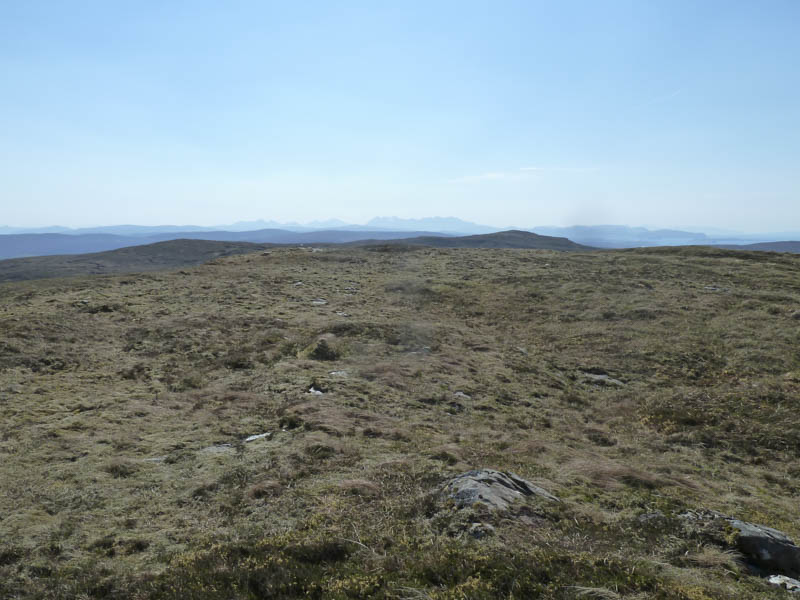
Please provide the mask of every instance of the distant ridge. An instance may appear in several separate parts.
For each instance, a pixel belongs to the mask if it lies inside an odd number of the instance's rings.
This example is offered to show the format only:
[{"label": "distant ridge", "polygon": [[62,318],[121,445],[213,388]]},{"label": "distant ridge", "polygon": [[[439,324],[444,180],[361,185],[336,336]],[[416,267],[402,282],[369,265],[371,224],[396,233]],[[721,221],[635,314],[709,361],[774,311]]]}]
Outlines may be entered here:
[{"label": "distant ridge", "polygon": [[188,231],[164,232],[147,235],[122,235],[105,233],[77,234],[50,233],[32,234],[9,234],[0,236],[0,259],[21,258],[48,255],[81,254],[95,252],[101,252],[126,247],[179,239],[191,239],[217,241],[283,244],[305,244],[344,243],[364,239],[368,237],[379,240],[413,237],[424,235],[447,235],[418,231],[375,231],[371,232],[344,230],[325,230],[305,232],[290,231],[281,229],[263,229],[252,231]]},{"label": "distant ridge", "polygon": [[165,270],[198,265],[217,258],[253,252],[269,247],[267,245],[242,242],[228,242],[180,239],[144,245],[133,246],[103,252],[71,255],[44,256],[10,259],[0,261],[0,282],[4,282],[83,275],[101,275]]},{"label": "distant ridge", "polygon": [[800,241],[780,241],[776,242],[768,242],[738,245],[730,244],[716,245],[713,247],[719,247],[728,249],[766,251],[777,252],[800,253]]},{"label": "distant ridge", "polygon": [[594,250],[595,248],[575,243],[566,238],[546,236],[519,230],[509,230],[495,233],[453,237],[442,237],[424,236],[388,241],[381,244],[376,240],[368,240],[355,243],[355,245],[366,246],[385,245],[426,246],[440,248],[508,248],[531,249],[545,249],[561,251],[583,251]]}]

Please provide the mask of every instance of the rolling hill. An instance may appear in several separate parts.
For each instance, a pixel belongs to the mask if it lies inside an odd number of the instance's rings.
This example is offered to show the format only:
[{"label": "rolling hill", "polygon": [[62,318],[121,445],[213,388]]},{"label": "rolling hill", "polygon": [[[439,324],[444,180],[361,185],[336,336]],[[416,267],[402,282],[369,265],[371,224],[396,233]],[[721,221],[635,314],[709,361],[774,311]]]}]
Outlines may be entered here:
[{"label": "rolling hill", "polygon": [[[233,237],[247,237],[251,239],[292,240],[267,244],[248,241],[220,241],[201,239],[182,239],[135,245],[104,252],[30,257],[0,260],[0,282],[81,275],[104,274],[164,270],[199,264],[218,257],[254,252],[267,246],[309,244],[324,246],[345,242],[360,246],[378,246],[388,244],[395,248],[423,246],[443,248],[495,248],[544,249],[564,251],[592,250],[591,248],[575,244],[564,238],[556,238],[519,231],[510,231],[491,234],[457,237],[421,236],[397,240],[372,239],[364,241],[349,242],[358,232],[336,231],[305,233],[281,232],[277,234],[270,230],[259,232],[244,232],[248,235],[228,232],[218,232]],[[199,233],[191,236],[201,238],[208,233]]]},{"label": "rolling hill", "polygon": [[[399,245],[426,246],[440,248],[507,248],[530,249],[542,249],[564,251],[586,251],[596,249],[591,247],[575,243],[566,238],[546,236],[519,230],[511,230],[495,233],[453,237],[418,236],[404,239],[387,241],[381,245]],[[354,245],[372,246],[377,244],[379,240],[371,239],[358,242]]]},{"label": "rolling hill", "polygon": [[228,242],[201,240],[188,240],[182,239],[143,245],[132,246],[103,252],[67,255],[55,255],[10,259],[0,261],[0,282],[16,281],[80,275],[103,275],[108,274],[166,270],[200,264],[221,257],[252,252],[268,247],[266,245],[243,242]]},{"label": "rolling hill", "polygon": [[717,246],[723,248],[741,250],[768,251],[771,252],[779,252],[800,253],[800,241],[779,241],[775,242],[765,242],[749,244],[727,244]]},{"label": "rolling hill", "polygon": [[144,235],[125,235],[106,233],[67,234],[59,233],[40,233],[0,235],[0,259],[17,258],[50,255],[77,254],[106,251],[126,247],[180,239],[189,239],[215,241],[281,244],[306,244],[343,243],[370,238],[381,240],[415,237],[423,234],[428,236],[445,235],[427,232],[411,231],[389,231],[327,230],[298,232],[280,229],[262,229],[251,231],[166,231]]}]

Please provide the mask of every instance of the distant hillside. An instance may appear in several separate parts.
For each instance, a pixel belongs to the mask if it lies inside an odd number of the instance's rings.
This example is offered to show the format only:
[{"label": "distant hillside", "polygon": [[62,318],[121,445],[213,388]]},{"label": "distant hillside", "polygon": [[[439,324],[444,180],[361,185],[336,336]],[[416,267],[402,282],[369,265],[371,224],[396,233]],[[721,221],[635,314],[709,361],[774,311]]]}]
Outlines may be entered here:
[{"label": "distant hillside", "polygon": [[[344,243],[362,240],[366,237],[382,240],[398,239],[418,236],[424,234],[435,236],[435,233],[416,231],[388,231],[372,232],[341,230],[325,230],[306,232],[299,232],[276,229],[266,229],[264,230],[237,232],[224,231],[206,232],[184,232],[180,234],[181,238],[190,239],[199,239],[223,241],[244,241],[256,243],[287,244],[317,244]],[[161,234],[147,238],[151,241],[173,239],[177,234]]]},{"label": "distant hillside", "polygon": [[702,233],[663,229],[657,230],[650,230],[643,227],[634,227],[611,225],[602,225],[598,226],[544,227],[534,227],[531,231],[545,235],[563,236],[582,244],[605,248],[620,248],[674,245],[697,245],[709,243],[707,236]]},{"label": "distant hillside", "polygon": [[768,242],[738,245],[722,245],[716,246],[723,248],[741,250],[747,250],[766,251],[779,252],[800,253],[800,241],[780,241],[776,242]]},{"label": "distant hillside", "polygon": [[81,254],[106,251],[126,247],[179,239],[189,239],[234,242],[268,243],[275,244],[307,244],[344,243],[369,238],[381,240],[414,237],[425,234],[430,236],[445,235],[419,231],[385,231],[371,232],[343,230],[325,230],[306,232],[291,231],[280,229],[263,229],[252,231],[164,231],[147,235],[123,235],[107,233],[73,234],[48,233],[0,235],[0,260],[4,259],[53,255]]},{"label": "distant hillside", "polygon": [[0,282],[83,275],[126,273],[135,272],[164,270],[201,264],[216,258],[253,252],[268,247],[264,245],[242,242],[226,242],[183,239],[129,247],[97,253],[32,257],[11,259],[0,261]]},{"label": "distant hillside", "polygon": [[[455,237],[443,237],[423,236],[385,242],[385,245],[403,245],[426,246],[441,248],[508,248],[531,249],[545,249],[561,251],[580,251],[593,250],[594,248],[575,243],[566,238],[546,236],[519,230],[511,230],[496,233]],[[377,240],[362,241],[357,244],[368,246],[377,244]]]},{"label": "distant hillside", "polygon": [[31,234],[12,234],[0,236],[0,259],[53,255],[80,254],[92,252],[101,252],[139,244],[148,244],[148,239],[111,234],[92,234],[74,235],[58,233],[33,233]]}]

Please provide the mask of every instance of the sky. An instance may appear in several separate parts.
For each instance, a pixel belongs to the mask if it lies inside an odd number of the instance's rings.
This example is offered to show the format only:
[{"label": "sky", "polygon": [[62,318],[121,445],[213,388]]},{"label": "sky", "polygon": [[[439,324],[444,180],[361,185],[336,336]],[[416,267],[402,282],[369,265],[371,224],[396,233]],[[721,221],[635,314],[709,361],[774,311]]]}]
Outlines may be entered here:
[{"label": "sky", "polygon": [[334,218],[360,224],[375,216],[453,216],[494,226],[625,224],[656,227],[709,226],[746,231],[800,230],[800,3],[796,0],[633,0],[318,2],[127,0],[114,1],[7,0],[0,3],[0,226],[90,226],[126,223],[212,225],[247,220],[305,221]]}]

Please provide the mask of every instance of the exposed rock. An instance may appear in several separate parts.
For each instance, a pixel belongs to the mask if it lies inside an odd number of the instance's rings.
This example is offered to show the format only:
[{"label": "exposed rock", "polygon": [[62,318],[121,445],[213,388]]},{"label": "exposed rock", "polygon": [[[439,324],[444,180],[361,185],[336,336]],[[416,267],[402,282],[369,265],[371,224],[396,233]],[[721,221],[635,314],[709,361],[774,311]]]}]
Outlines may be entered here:
[{"label": "exposed rock", "polygon": [[273,434],[270,432],[266,432],[264,433],[251,435],[245,438],[244,441],[245,443],[254,441],[268,437],[269,437]]},{"label": "exposed rock", "polygon": [[156,457],[146,458],[142,459],[143,462],[158,463],[165,462],[167,456],[158,456]]},{"label": "exposed rock", "polygon": [[613,378],[606,374],[598,374],[587,372],[583,372],[582,374],[587,381],[600,385],[623,386],[626,384],[620,380]]},{"label": "exposed rock", "polygon": [[472,399],[470,398],[472,397],[465,393],[460,391],[455,391],[454,396],[459,398],[466,399]]},{"label": "exposed rock", "polygon": [[550,501],[559,502],[559,499],[542,488],[533,484],[510,472],[502,472],[490,469],[483,469],[469,471],[454,478],[443,486],[443,493],[460,508],[470,507],[478,503],[488,506],[492,510],[506,510],[510,504],[522,498],[530,496],[536,496]]},{"label": "exposed rock", "polygon": [[775,529],[761,525],[742,521],[715,511],[690,511],[679,516],[684,519],[690,521],[714,524],[718,523],[731,529],[734,536],[725,536],[756,570],[762,573],[780,573],[793,577],[800,576],[800,548],[784,533]]},{"label": "exposed rock", "polygon": [[228,443],[205,447],[199,451],[208,454],[220,454],[234,451],[233,445]]},{"label": "exposed rock", "polygon": [[752,560],[759,567],[769,571],[775,571],[794,576],[800,576],[800,548],[783,532],[764,526],[745,522],[735,519],[728,519],[728,524],[739,532],[736,541],[737,549]]},{"label": "exposed rock", "polygon": [[319,299],[312,300],[311,304],[314,305],[322,306],[323,305],[327,305],[327,300],[321,298],[317,298]]},{"label": "exposed rock", "polygon": [[648,525],[663,521],[666,517],[663,512],[659,510],[655,510],[655,511],[648,513],[643,514],[638,517],[637,521],[642,524],[648,524]]},{"label": "exposed rock", "polygon": [[794,311],[791,315],[791,319],[792,318],[796,320],[800,320],[800,310],[796,310],[798,311]]},{"label": "exposed rock", "polygon": [[766,578],[769,583],[787,590],[794,593],[800,593],[800,581],[781,575],[773,575]]},{"label": "exposed rock", "polygon": [[322,395],[325,393],[322,391],[317,389],[313,386],[311,386],[308,391],[309,394],[314,395]]}]

